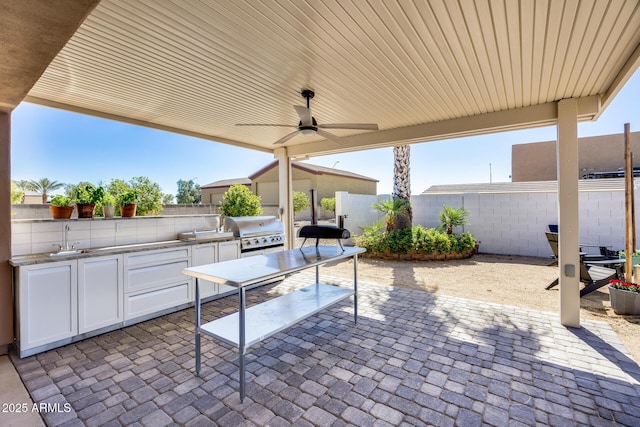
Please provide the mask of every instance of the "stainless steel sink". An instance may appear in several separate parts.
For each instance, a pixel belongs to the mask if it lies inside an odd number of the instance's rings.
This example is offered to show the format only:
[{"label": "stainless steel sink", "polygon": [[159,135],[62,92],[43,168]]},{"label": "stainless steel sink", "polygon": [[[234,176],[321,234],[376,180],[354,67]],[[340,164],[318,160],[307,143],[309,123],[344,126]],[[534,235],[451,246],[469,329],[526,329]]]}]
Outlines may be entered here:
[{"label": "stainless steel sink", "polygon": [[75,255],[84,253],[86,251],[82,249],[73,249],[71,250],[63,250],[49,254],[50,257],[58,257]]},{"label": "stainless steel sink", "polygon": [[226,232],[211,230],[201,230],[203,231],[194,230],[194,231],[179,233],[178,235],[178,239],[184,241],[190,241],[194,240],[198,241],[207,240],[214,240],[226,238],[233,237],[233,232]]}]

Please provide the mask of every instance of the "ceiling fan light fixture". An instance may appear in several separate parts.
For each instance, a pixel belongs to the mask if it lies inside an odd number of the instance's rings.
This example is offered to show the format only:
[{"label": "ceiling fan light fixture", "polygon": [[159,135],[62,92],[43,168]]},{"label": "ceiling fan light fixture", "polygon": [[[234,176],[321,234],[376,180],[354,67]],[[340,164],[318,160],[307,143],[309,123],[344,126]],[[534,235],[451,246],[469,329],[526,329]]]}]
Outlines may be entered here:
[{"label": "ceiling fan light fixture", "polygon": [[304,127],[300,126],[302,127],[299,127],[299,130],[302,135],[308,136],[316,134],[317,130],[317,127],[312,126],[308,126]]}]

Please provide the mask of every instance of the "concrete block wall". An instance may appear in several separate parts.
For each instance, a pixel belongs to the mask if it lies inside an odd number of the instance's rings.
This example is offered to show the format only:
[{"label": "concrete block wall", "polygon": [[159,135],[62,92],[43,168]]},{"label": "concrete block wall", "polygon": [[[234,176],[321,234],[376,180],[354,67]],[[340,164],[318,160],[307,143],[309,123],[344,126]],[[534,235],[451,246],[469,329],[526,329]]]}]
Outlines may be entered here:
[{"label": "concrete block wall", "polygon": [[[469,223],[461,230],[470,232],[481,242],[480,252],[490,253],[542,257],[550,257],[552,253],[544,233],[549,224],[557,224],[557,191],[536,191],[534,192],[521,192],[434,194],[423,194],[412,196],[413,222],[428,227],[436,227],[440,225],[439,216],[443,205],[455,207],[464,207],[469,213]],[[580,242],[587,245],[609,246],[617,250],[623,249],[625,244],[625,231],[624,190],[580,190],[579,195],[580,214],[579,219]],[[336,215],[349,215],[344,225],[354,234],[360,234],[364,227],[383,217],[370,207],[378,198],[374,196],[352,195],[348,193],[336,193]],[[640,229],[640,209],[636,209],[637,232]],[[598,247],[584,247],[585,252],[598,253]],[[635,189],[635,199],[640,201],[640,189]]]}]

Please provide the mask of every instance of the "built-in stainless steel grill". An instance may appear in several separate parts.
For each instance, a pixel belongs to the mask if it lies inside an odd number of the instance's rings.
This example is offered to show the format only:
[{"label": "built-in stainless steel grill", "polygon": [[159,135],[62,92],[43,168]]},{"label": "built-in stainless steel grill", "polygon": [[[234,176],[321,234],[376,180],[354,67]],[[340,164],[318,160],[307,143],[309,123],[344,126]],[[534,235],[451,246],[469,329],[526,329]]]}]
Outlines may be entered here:
[{"label": "built-in stainless steel grill", "polygon": [[250,254],[257,251],[268,252],[282,250],[286,241],[286,237],[283,224],[274,216],[247,216],[245,217],[226,217],[224,221],[224,229],[231,232],[237,237],[241,239],[241,254]]}]

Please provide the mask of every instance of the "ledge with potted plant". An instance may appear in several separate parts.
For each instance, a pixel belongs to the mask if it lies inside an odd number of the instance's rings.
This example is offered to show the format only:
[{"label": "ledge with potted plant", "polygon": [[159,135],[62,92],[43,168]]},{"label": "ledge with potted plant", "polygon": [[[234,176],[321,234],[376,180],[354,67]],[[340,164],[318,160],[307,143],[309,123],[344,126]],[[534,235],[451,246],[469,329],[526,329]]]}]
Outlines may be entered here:
[{"label": "ledge with potted plant", "polygon": [[112,194],[106,193],[103,198],[101,203],[102,211],[104,218],[113,218],[115,213],[116,199]]},{"label": "ledge with potted plant", "polygon": [[75,203],[78,210],[78,218],[93,218],[96,204],[101,202],[104,195],[104,189],[100,186],[97,187],[90,183],[80,183],[72,189],[72,198]]},{"label": "ledge with potted plant", "polygon": [[610,297],[611,306],[615,313],[621,315],[640,315],[640,287],[636,284],[626,282],[622,280],[611,280],[608,286]]},{"label": "ledge with potted plant", "polygon": [[72,203],[71,199],[63,195],[57,195],[51,198],[51,204],[49,208],[54,220],[55,219],[69,219],[73,213],[74,207]]},{"label": "ledge with potted plant", "polygon": [[137,202],[137,192],[134,190],[128,190],[119,195],[117,199],[118,203],[120,207],[121,217],[131,217],[135,216],[136,212]]}]

